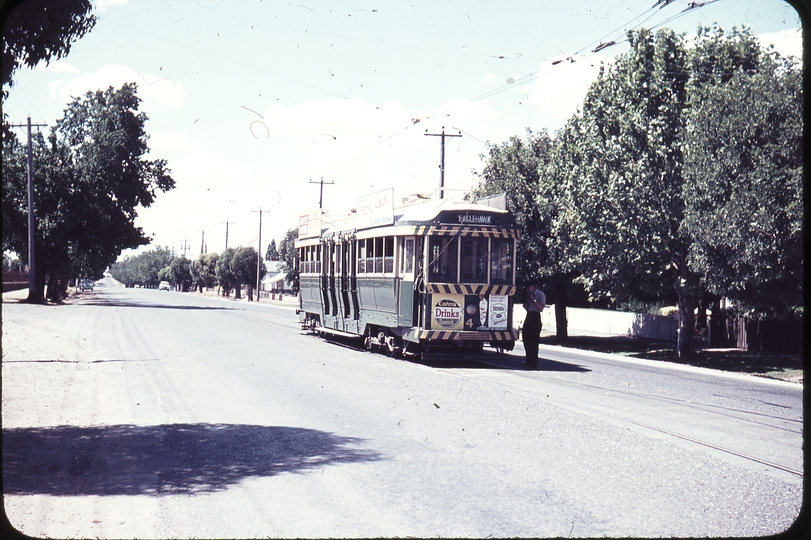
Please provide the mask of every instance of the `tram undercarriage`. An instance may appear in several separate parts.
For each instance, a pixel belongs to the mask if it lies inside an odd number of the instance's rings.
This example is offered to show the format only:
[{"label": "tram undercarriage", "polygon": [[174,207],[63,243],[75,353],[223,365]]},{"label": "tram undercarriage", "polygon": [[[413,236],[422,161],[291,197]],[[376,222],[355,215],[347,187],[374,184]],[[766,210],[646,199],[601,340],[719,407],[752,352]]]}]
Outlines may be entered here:
[{"label": "tram undercarriage", "polygon": [[405,357],[428,358],[435,358],[451,356],[456,357],[483,352],[484,345],[488,344],[500,353],[513,350],[515,343],[515,337],[512,332],[499,332],[494,336],[487,332],[444,332],[445,336],[437,336],[435,332],[428,332],[419,328],[388,328],[368,324],[364,333],[358,334],[322,326],[318,315],[304,312],[298,312],[304,317],[301,321],[301,329],[329,340],[339,339],[352,342],[356,346],[364,348],[368,351],[383,354],[395,358]]}]

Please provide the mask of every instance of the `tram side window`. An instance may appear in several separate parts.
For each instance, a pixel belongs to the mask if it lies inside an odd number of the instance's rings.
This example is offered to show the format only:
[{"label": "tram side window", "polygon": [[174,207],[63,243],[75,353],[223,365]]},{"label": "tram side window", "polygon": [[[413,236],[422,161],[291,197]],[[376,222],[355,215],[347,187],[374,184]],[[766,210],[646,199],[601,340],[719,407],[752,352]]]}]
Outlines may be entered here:
[{"label": "tram side window", "polygon": [[491,283],[496,284],[512,284],[513,266],[513,249],[514,241],[511,239],[491,239],[491,252],[490,256],[491,266]]},{"label": "tram side window", "polygon": [[374,273],[383,273],[383,238],[374,238]]},{"label": "tram side window", "polygon": [[487,270],[488,242],[487,238],[475,238],[467,237],[461,239],[460,245],[461,250],[460,281],[464,283],[487,283]]},{"label": "tram side window", "polygon": [[308,262],[309,250],[310,248],[305,246],[301,248],[300,261],[300,273],[309,273],[308,265],[307,267]]},{"label": "tram side window", "polygon": [[358,265],[357,272],[360,274],[366,272],[366,240],[358,240]]},{"label": "tram side window", "polygon": [[394,273],[394,237],[386,237],[383,242],[384,246],[383,257],[383,272],[388,273]]},{"label": "tram side window", "polygon": [[431,237],[429,243],[429,280],[432,282],[446,282],[453,283],[457,282],[457,255],[458,247],[456,238]]},{"label": "tram side window", "polygon": [[401,241],[401,258],[400,269],[401,273],[408,274],[413,273],[414,242],[414,238],[406,238]]}]

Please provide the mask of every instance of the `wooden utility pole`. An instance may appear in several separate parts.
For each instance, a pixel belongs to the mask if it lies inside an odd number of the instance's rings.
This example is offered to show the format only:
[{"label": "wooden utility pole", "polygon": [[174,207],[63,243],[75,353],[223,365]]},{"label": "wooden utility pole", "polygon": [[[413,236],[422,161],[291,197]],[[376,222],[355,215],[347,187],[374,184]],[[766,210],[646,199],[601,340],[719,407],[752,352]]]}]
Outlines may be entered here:
[{"label": "wooden utility pole", "polygon": [[34,254],[35,248],[35,223],[33,197],[32,149],[32,137],[31,130],[32,126],[37,127],[46,127],[48,124],[32,124],[30,116],[28,116],[26,124],[11,124],[11,127],[27,127],[27,185],[28,207],[28,252],[29,266],[28,271],[29,293],[27,300],[29,302],[41,302],[43,299],[36,294],[36,283],[35,260]]},{"label": "wooden utility pole", "polygon": [[259,212],[259,234],[258,239],[257,262],[257,270],[256,293],[256,297],[258,303],[259,297],[261,274],[260,270],[261,268],[261,264],[263,259],[261,246],[262,224],[262,214],[271,212],[268,210],[264,210],[264,212],[261,207],[258,211],[253,209],[252,212]]},{"label": "wooden utility pole", "polygon": [[334,181],[330,181],[326,182],[324,181],[323,176],[320,181],[316,181],[310,180],[310,183],[319,183],[320,185],[319,210],[323,208],[323,188],[324,184],[330,185],[334,184]]},{"label": "wooden utility pole", "polygon": [[220,222],[220,224],[224,224],[226,225],[225,244],[225,248],[227,251],[228,247],[229,229],[229,224],[235,224],[235,222],[229,222],[225,221],[227,222]]},{"label": "wooden utility pole", "polygon": [[201,249],[200,253],[203,254],[203,253],[207,252],[207,248],[205,244],[205,233],[211,231],[200,231],[202,234],[201,245]]},{"label": "wooden utility pole", "polygon": [[444,198],[444,182],[445,160],[445,137],[462,137],[461,131],[459,134],[446,134],[444,126],[443,125],[441,134],[430,134],[426,131],[425,136],[436,136],[441,137],[441,151],[440,174],[440,180],[439,197],[440,199]]}]

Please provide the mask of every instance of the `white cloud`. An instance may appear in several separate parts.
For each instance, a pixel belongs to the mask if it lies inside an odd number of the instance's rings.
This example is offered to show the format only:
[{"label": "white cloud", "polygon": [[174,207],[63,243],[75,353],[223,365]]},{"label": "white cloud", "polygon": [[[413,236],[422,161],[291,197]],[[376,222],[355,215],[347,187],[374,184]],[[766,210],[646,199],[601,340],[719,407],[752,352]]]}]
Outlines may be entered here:
[{"label": "white cloud", "polygon": [[189,132],[179,132],[170,130],[156,133],[150,133],[149,144],[151,152],[158,153],[161,151],[187,151],[195,148],[198,146],[196,141],[189,141]]},{"label": "white cloud", "polygon": [[802,41],[802,29],[788,29],[772,33],[766,33],[758,35],[758,39],[763,47],[769,47],[771,44],[782,56],[793,56],[800,60],[803,58]]},{"label": "white cloud", "polygon": [[125,83],[133,82],[138,85],[138,95],[143,101],[144,110],[157,110],[178,109],[182,107],[183,101],[182,84],[173,82],[170,78],[162,78],[143,73],[138,73],[126,66],[110,64],[103,67],[94,73],[86,73],[70,79],[66,83],[54,85],[51,90],[57,92],[59,96],[67,101],[71,98],[81,96],[89,91],[104,90],[111,86],[119,87]]},{"label": "white cloud", "polygon": [[128,0],[94,0],[94,6],[97,10],[102,12],[107,11],[109,7],[114,6],[120,6],[128,4]]},{"label": "white cloud", "polygon": [[54,73],[78,73],[80,70],[65,60],[57,60],[47,64],[43,62],[37,64],[34,69],[41,71],[46,71]]}]

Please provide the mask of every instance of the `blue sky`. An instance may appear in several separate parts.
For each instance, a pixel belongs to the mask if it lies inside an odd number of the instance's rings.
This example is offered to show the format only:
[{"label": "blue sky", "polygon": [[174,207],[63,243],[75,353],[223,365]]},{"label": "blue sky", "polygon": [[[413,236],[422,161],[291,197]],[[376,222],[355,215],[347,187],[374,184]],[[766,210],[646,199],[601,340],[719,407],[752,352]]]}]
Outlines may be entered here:
[{"label": "blue sky", "polygon": [[[208,251],[223,251],[227,221],[230,246],[257,244],[260,208],[269,212],[263,215],[262,249],[296,225],[298,216],[318,206],[320,179],[324,178],[324,209],[336,216],[354,206],[355,198],[394,186],[396,195],[433,194],[439,185],[440,138],[424,135],[444,131],[464,136],[446,139],[446,196],[459,197],[474,184],[473,169],[480,170],[487,142],[497,144],[512,136],[545,129],[553,135],[578,108],[600,65],[626,50],[625,29],[658,26],[693,35],[699,25],[719,24],[725,31],[745,25],[784,54],[802,55],[800,21],[793,8],[781,0],[718,0],[684,12],[690,2],[677,0],[664,7],[650,8],[655,1],[430,1],[390,2],[355,1],[108,0],[95,2],[98,25],[75,45],[65,60],[18,71],[3,110],[12,122],[55,123],[73,95],[136,81],[150,136],[150,158],[166,158],[178,187],[159,196],[151,208],[141,209],[136,223],[154,238],[153,245],[167,246],[196,259],[204,233]],[[613,40],[619,43],[593,54],[595,46]]]}]

